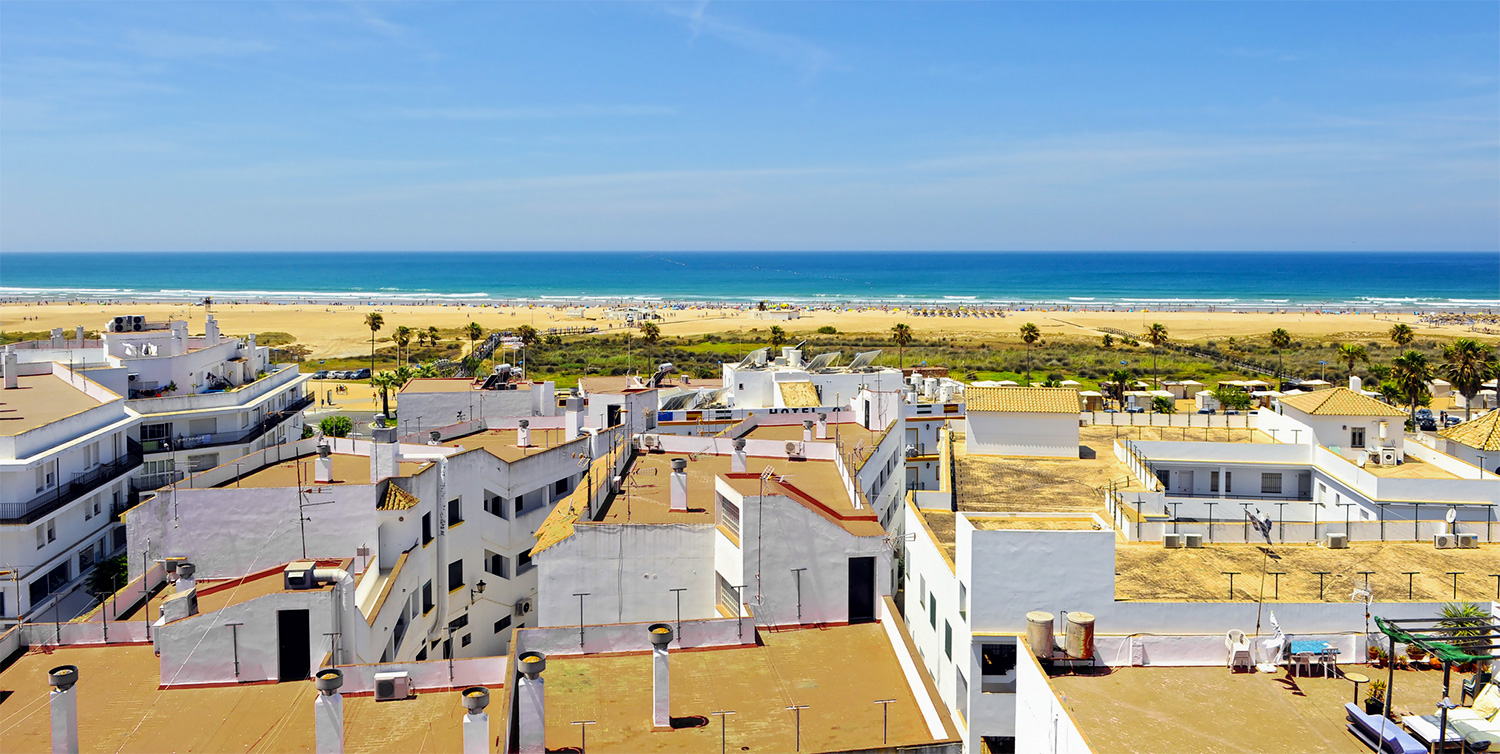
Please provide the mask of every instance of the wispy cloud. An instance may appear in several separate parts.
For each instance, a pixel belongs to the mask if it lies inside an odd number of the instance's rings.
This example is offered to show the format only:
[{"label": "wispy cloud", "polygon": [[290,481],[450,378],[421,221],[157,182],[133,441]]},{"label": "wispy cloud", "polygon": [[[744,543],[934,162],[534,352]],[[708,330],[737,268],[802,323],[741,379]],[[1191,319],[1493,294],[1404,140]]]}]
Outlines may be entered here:
[{"label": "wispy cloud", "polygon": [[478,107],[407,108],[399,111],[403,118],[472,121],[498,121],[541,120],[575,118],[659,116],[673,115],[677,112],[675,108],[655,106],[633,105],[566,105],[562,106]]},{"label": "wispy cloud", "polygon": [[276,48],[269,43],[258,39],[238,37],[189,35],[157,30],[132,30],[125,35],[124,47],[128,50],[148,57],[170,59],[181,59],[211,57],[236,57],[271,52]]},{"label": "wispy cloud", "polygon": [[709,3],[705,1],[688,6],[665,6],[666,13],[685,22],[693,40],[705,35],[752,53],[769,57],[802,70],[805,75],[813,76],[833,63],[832,54],[816,43],[794,35],[763,30],[743,21],[728,18],[722,15],[709,13]]}]

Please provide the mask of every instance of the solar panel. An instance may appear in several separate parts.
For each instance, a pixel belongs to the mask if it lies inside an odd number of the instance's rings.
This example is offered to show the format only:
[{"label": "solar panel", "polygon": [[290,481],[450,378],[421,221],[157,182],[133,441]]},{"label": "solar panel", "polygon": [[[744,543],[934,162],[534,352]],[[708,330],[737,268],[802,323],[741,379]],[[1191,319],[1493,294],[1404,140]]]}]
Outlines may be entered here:
[{"label": "solar panel", "polygon": [[768,352],[768,348],[760,348],[748,354],[737,364],[736,368],[746,368],[765,363]]},{"label": "solar panel", "polygon": [[882,353],[881,349],[857,353],[848,368],[851,370],[857,370],[868,366]]},{"label": "solar panel", "polygon": [[807,366],[808,371],[816,371],[822,369],[829,368],[838,357],[840,353],[840,351],[816,355]]}]

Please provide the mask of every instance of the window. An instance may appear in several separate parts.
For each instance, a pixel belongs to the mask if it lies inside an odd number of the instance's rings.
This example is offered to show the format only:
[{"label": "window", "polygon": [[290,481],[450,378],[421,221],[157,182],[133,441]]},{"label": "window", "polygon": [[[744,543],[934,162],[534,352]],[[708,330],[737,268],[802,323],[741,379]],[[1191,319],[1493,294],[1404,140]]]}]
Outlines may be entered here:
[{"label": "window", "polygon": [[498,634],[509,629],[511,625],[511,616],[506,616],[494,623],[494,633]]},{"label": "window", "polygon": [[450,528],[463,522],[462,503],[460,498],[451,499],[447,504],[447,524]]},{"label": "window", "polygon": [[95,551],[91,546],[80,551],[78,555],[78,562],[79,572],[82,573],[94,565],[95,559]]},{"label": "window", "polygon": [[484,510],[489,513],[498,517],[507,518],[507,513],[506,502],[504,498],[487,490],[483,492],[484,506]]},{"label": "window", "polygon": [[1006,736],[983,736],[982,741],[985,748],[991,754],[1015,754],[1016,749],[1014,737]]},{"label": "window", "polygon": [[65,561],[51,570],[44,576],[30,583],[29,587],[31,604],[34,608],[50,594],[63,588],[71,579],[70,564]]},{"label": "window", "polygon": [[1350,431],[1350,445],[1354,448],[1365,448],[1365,427],[1352,427]]},{"label": "window", "polygon": [[966,678],[962,670],[955,669],[956,677],[956,696],[958,703],[959,712],[966,718],[968,717],[968,686]]},{"label": "window", "polygon": [[929,594],[929,618],[931,626],[935,631],[936,628],[936,618],[937,608],[935,594]]},{"label": "window", "polygon": [[720,494],[717,498],[719,503],[721,524],[735,537],[740,537],[741,520],[739,507]]},{"label": "window", "polygon": [[1014,693],[1016,689],[1016,679],[1015,675],[1018,647],[1013,641],[981,645],[981,691],[985,693]]},{"label": "window", "polygon": [[1232,492],[1232,472],[1226,471],[1224,474],[1225,485],[1224,490],[1226,492]]},{"label": "window", "polygon": [[422,542],[425,547],[433,541],[432,527],[432,513],[424,513],[422,517]]},{"label": "window", "polygon": [[516,569],[515,572],[517,576],[528,572],[534,568],[530,551],[521,552],[517,557]]},{"label": "window", "polygon": [[1220,484],[1220,472],[1216,471],[1210,471],[1210,492],[1218,492]]},{"label": "window", "polygon": [[919,605],[927,601],[927,588],[925,576],[919,576],[919,599],[918,601]]},{"label": "window", "polygon": [[450,591],[457,589],[465,585],[463,570],[463,561],[460,559],[449,564],[448,569],[448,577],[447,586]]},{"label": "window", "polygon": [[966,586],[961,582],[959,585],[959,613],[961,618],[967,620],[967,601],[968,599]]},{"label": "window", "polygon": [[944,622],[944,646],[945,656],[952,661],[952,654],[953,634],[951,625],[946,619]]},{"label": "window", "polygon": [[1164,469],[1160,469],[1155,472],[1158,479],[1163,487],[1170,487],[1170,474],[1169,470]]},{"label": "window", "polygon": [[461,637],[460,642],[461,646],[465,647],[471,644],[471,634],[466,634]]},{"label": "window", "polygon": [[168,439],[171,434],[171,423],[159,423],[157,424],[145,424],[141,425],[141,438],[143,443]]},{"label": "window", "polygon": [[515,499],[514,512],[519,515],[524,511],[524,494],[517,496]]},{"label": "window", "polygon": [[1282,473],[1261,473],[1261,494],[1280,494],[1282,491]]},{"label": "window", "polygon": [[434,609],[435,605],[433,598],[433,588],[432,581],[428,580],[423,586],[422,591],[422,608],[424,615]]},{"label": "window", "polygon": [[509,578],[509,566],[508,559],[504,556],[485,549],[485,569],[487,573],[503,578]]},{"label": "window", "polygon": [[1327,488],[1325,483],[1319,483],[1318,488],[1318,501],[1321,505],[1325,501],[1327,493]]},{"label": "window", "polygon": [[448,627],[449,631],[455,631],[467,627],[469,623],[469,615],[466,613],[449,622]]},{"label": "window", "polygon": [[415,657],[415,661],[425,661],[428,655],[426,646],[419,651]]},{"label": "window", "polygon": [[568,478],[564,478],[556,481],[554,485],[554,495],[560,496],[565,495],[568,491]]}]

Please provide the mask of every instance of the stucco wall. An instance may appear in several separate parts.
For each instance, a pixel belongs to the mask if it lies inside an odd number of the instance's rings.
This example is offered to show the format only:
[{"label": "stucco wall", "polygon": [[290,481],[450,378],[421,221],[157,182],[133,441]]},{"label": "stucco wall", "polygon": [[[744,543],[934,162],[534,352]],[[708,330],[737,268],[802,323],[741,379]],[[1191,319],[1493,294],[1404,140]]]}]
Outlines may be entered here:
[{"label": "stucco wall", "polygon": [[968,430],[967,442],[969,453],[995,455],[1077,458],[1079,453],[1079,418],[1071,414],[990,412],[971,411],[967,414]]}]

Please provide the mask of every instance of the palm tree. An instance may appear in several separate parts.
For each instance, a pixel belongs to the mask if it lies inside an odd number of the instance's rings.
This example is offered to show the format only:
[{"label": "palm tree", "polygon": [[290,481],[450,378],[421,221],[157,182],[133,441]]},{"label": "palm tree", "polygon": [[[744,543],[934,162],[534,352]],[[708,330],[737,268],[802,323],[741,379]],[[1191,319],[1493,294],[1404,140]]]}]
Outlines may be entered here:
[{"label": "palm tree", "polygon": [[1282,352],[1291,346],[1292,339],[1288,331],[1283,328],[1276,328],[1270,334],[1270,345],[1277,350],[1278,360],[1277,376],[1283,376],[1282,369]]},{"label": "palm tree", "polygon": [[1155,396],[1152,401],[1152,409],[1153,413],[1168,414],[1176,413],[1175,402],[1171,398],[1164,396]]},{"label": "palm tree", "polygon": [[1152,344],[1153,348],[1153,366],[1154,380],[1156,388],[1160,390],[1159,377],[1157,370],[1157,354],[1161,346],[1165,345],[1168,341],[1168,332],[1166,327],[1159,323],[1153,323],[1144,334],[1144,338]]},{"label": "palm tree", "polygon": [[388,371],[383,371],[373,375],[371,383],[379,392],[382,405],[382,414],[390,418],[388,398],[389,391],[400,387],[403,383],[396,372]]},{"label": "palm tree", "polygon": [[438,330],[435,326],[429,326],[427,330],[428,334],[428,340],[431,346],[436,347],[438,346],[441,340]]},{"label": "palm tree", "polygon": [[655,345],[659,340],[661,336],[661,331],[659,326],[655,322],[645,321],[639,325],[642,339],[649,345]]},{"label": "palm tree", "polygon": [[417,329],[414,331],[417,342],[419,346],[423,346],[426,344],[427,334],[425,330]]},{"label": "palm tree", "polygon": [[528,363],[529,355],[529,348],[536,344],[540,340],[538,331],[532,326],[528,324],[523,324],[517,328],[517,336],[523,346],[522,361],[523,366]]},{"label": "palm tree", "polygon": [[783,328],[779,326],[772,326],[769,331],[769,336],[768,340],[769,346],[773,352],[777,350],[787,342],[787,335]]},{"label": "palm tree", "polygon": [[1408,350],[1393,360],[1392,378],[1400,390],[1402,399],[1409,407],[1411,424],[1415,429],[1415,409],[1428,391],[1428,384],[1434,377],[1434,372],[1425,355],[1415,350]]},{"label": "palm tree", "polygon": [[1445,346],[1443,352],[1445,362],[1439,369],[1452,385],[1453,389],[1466,398],[1465,421],[1469,421],[1472,402],[1484,383],[1500,374],[1500,367],[1493,349],[1470,338],[1460,338]]},{"label": "palm tree", "polygon": [[384,322],[383,315],[377,312],[372,312],[366,315],[364,322],[371,332],[371,366],[372,380],[375,370],[375,335],[383,326]]},{"label": "palm tree", "polygon": [[1226,410],[1248,410],[1253,402],[1252,397],[1243,389],[1232,386],[1224,386],[1211,392],[1214,396]]},{"label": "palm tree", "polygon": [[898,346],[898,369],[904,367],[904,348],[914,340],[914,335],[910,326],[905,323],[898,323],[892,327],[892,336],[894,341]]},{"label": "palm tree", "polygon": [[1032,364],[1032,358],[1031,354],[1033,345],[1037,343],[1041,340],[1041,334],[1038,327],[1033,323],[1027,322],[1021,326],[1019,331],[1021,339],[1026,346],[1027,350],[1027,362],[1026,381],[1029,385],[1031,376]]},{"label": "palm tree", "polygon": [[1101,343],[1102,347],[1108,349],[1113,348],[1114,344],[1114,337],[1110,334],[1107,333],[1101,336]]},{"label": "palm tree", "polygon": [[465,333],[470,341],[470,346],[469,356],[474,357],[474,345],[476,340],[483,336],[484,332],[482,327],[476,322],[471,321],[465,329]]},{"label": "palm tree", "polygon": [[1346,364],[1348,369],[1348,376],[1352,379],[1354,375],[1354,370],[1357,363],[1363,362],[1368,364],[1370,360],[1364,346],[1359,344],[1346,343],[1339,346],[1337,358]]},{"label": "palm tree", "polygon": [[1398,323],[1391,328],[1388,335],[1391,341],[1399,346],[1404,347],[1410,344],[1414,338],[1414,332],[1409,326],[1403,323]]},{"label": "palm tree", "polygon": [[396,328],[394,334],[393,339],[398,348],[398,364],[405,363],[402,358],[402,349],[409,345],[413,332],[411,328],[403,325]]},{"label": "palm tree", "polygon": [[1102,386],[1107,394],[1115,398],[1118,402],[1121,410],[1125,409],[1126,392],[1131,378],[1130,372],[1118,369],[1106,374],[1106,383]]}]

